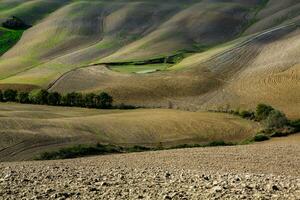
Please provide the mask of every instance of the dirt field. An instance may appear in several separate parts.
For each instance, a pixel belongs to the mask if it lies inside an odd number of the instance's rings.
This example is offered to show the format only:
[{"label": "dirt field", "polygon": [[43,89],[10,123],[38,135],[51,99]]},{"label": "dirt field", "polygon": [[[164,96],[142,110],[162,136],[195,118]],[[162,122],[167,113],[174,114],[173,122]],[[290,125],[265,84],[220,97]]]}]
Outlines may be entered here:
[{"label": "dirt field", "polygon": [[278,199],[287,199],[296,200],[300,198],[300,158],[300,134],[284,138],[280,138],[266,142],[243,146],[185,149],[117,155],[111,155],[60,161],[24,162],[0,163],[0,199],[14,199],[18,198],[31,199],[152,199]]}]

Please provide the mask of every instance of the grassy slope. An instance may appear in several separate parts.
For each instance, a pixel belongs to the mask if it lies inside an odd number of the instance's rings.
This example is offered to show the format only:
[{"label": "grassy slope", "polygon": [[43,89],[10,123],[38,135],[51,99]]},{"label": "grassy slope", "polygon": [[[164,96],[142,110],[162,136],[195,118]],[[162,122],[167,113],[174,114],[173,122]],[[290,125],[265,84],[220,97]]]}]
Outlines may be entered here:
[{"label": "grassy slope", "polygon": [[72,1],[70,0],[50,0],[52,1],[44,0],[7,0],[3,1],[0,1],[0,22],[2,22],[7,18],[13,16],[15,16],[19,17],[24,20],[27,24],[34,24],[45,17],[46,16],[60,7]]},{"label": "grassy slope", "polygon": [[[157,7],[158,2],[134,1],[103,2],[99,1],[80,1],[70,2],[54,12],[24,34],[20,42],[0,59],[0,82],[4,84],[10,83],[33,84],[45,87],[66,72],[91,62],[143,59],[177,53],[179,50],[192,48],[196,45],[215,45],[233,38],[250,25],[245,18],[249,12],[256,15],[256,23],[252,24],[244,33],[247,37],[214,47],[203,53],[197,53],[185,59],[177,65],[169,68],[168,72],[159,72],[151,74],[117,74],[98,67],[93,67],[70,72],[60,79],[52,89],[64,92],[76,90],[85,91],[107,90],[113,94],[117,101],[127,101],[131,103],[152,106],[168,106],[170,101],[177,107],[186,107],[196,109],[204,109],[232,104],[233,107],[252,107],[258,103],[265,102],[285,110],[291,117],[299,117],[299,92],[298,38],[296,29],[285,29],[278,33],[268,35],[262,40],[255,40],[256,36],[251,34],[298,18],[298,4],[294,1],[284,1],[272,0],[257,14],[256,5],[251,1],[234,1],[230,3],[219,3],[208,1],[191,1],[187,3],[175,1],[162,3]],[[130,66],[120,69],[128,72],[137,71]],[[243,42],[250,38],[255,39],[245,46]],[[282,53],[281,48],[287,49],[286,53]],[[274,11],[282,12],[279,16]]]},{"label": "grassy slope", "polygon": [[[108,61],[115,60],[115,55],[122,60],[127,59],[142,59],[170,54],[191,46],[216,43],[230,39],[239,32],[239,27],[248,11],[246,7],[250,6],[246,3],[197,3],[200,1],[190,1],[190,3],[175,0],[171,2],[129,1],[110,2],[98,1],[78,1],[67,4],[53,13],[24,34],[20,42],[0,60],[0,73],[3,83],[28,83],[46,86],[61,74],[73,68],[98,60]],[[205,32],[209,26],[210,33]],[[180,27],[183,31],[178,33]],[[109,57],[113,52],[117,53]],[[136,53],[141,54],[135,57]],[[208,17],[204,21],[204,16]],[[182,28],[183,23],[186,27]]]},{"label": "grassy slope", "polygon": [[[97,142],[118,144],[121,145],[132,145],[136,144],[150,146],[165,145],[163,146],[191,143],[204,143],[217,140],[232,141],[240,141],[253,136],[259,127],[255,123],[226,114],[193,112],[158,109],[154,110],[150,109],[130,110],[126,111],[114,110],[101,110],[74,108],[53,107],[28,105],[8,104],[0,104],[0,124],[1,130],[0,134],[1,138],[0,145],[0,160],[9,159],[31,158],[35,154],[42,151],[54,149],[64,146],[81,143],[93,143]],[[10,155],[13,151],[15,155]]]},{"label": "grassy slope", "polygon": [[22,30],[16,30],[18,31],[12,30],[11,30],[0,27],[0,56],[2,55],[12,47],[16,44],[21,37],[23,32]]}]

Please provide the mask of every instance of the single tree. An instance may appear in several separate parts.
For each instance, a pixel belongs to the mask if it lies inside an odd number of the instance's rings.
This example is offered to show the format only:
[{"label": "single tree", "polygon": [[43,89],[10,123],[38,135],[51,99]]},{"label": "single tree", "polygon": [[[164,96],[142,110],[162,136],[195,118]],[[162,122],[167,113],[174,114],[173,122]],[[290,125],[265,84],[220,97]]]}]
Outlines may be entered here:
[{"label": "single tree", "polygon": [[267,119],[268,116],[271,112],[272,110],[273,112],[274,108],[268,105],[264,104],[259,104],[256,109],[256,120],[261,121]]},{"label": "single tree", "polygon": [[96,95],[93,93],[89,93],[84,96],[84,101],[85,107],[91,108],[95,108],[96,106]]},{"label": "single tree", "polygon": [[31,27],[24,22],[24,21],[17,17],[13,16],[14,17],[9,18],[4,22],[2,24],[3,28],[4,27],[9,29],[20,30],[26,29]]},{"label": "single tree", "polygon": [[1,89],[0,92],[0,102],[3,102],[3,93]]},{"label": "single tree", "polygon": [[284,113],[283,113],[278,110],[272,110],[269,114],[265,121],[266,127],[269,129],[276,129],[283,128],[288,125],[289,121]]},{"label": "single tree", "polygon": [[83,104],[83,95],[80,93],[73,92],[71,93],[66,94],[63,98],[63,104],[67,106],[82,106]]},{"label": "single tree", "polygon": [[37,90],[32,92],[31,94],[30,92],[30,99],[33,103],[38,104],[48,104],[48,96],[49,92],[47,90],[41,89],[42,90]]},{"label": "single tree", "polygon": [[47,101],[49,105],[54,105],[52,106],[60,105],[61,103],[61,99],[62,99],[61,95],[57,92],[52,92],[48,94]]},{"label": "single tree", "polygon": [[111,108],[112,106],[113,100],[112,96],[111,96],[107,93],[103,92],[101,93],[96,97],[97,101],[97,108],[106,109]]},{"label": "single tree", "polygon": [[20,103],[30,103],[29,98],[29,93],[27,92],[19,92],[17,97],[17,101]]},{"label": "single tree", "polygon": [[13,102],[15,102],[17,97],[18,92],[16,90],[8,89],[4,91],[3,96],[4,101]]}]

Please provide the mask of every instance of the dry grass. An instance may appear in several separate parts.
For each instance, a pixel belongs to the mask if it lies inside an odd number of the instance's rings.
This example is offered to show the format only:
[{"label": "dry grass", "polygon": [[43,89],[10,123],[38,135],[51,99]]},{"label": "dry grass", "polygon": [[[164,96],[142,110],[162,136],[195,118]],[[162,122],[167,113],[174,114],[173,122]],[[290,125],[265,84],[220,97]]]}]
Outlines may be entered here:
[{"label": "dry grass", "polygon": [[0,104],[0,137],[1,135],[0,150],[1,160],[7,160],[10,156],[14,159],[23,157],[23,159],[31,158],[35,154],[42,151],[49,150],[64,146],[81,143],[94,143],[98,142],[122,145],[135,145],[156,146],[161,145],[166,146],[193,143],[206,143],[211,141],[224,140],[224,141],[237,142],[253,136],[259,127],[257,124],[230,115],[214,113],[178,111],[174,110],[154,109],[143,109],[126,111],[114,110],[103,110],[72,108],[40,106],[30,105],[8,104]]}]

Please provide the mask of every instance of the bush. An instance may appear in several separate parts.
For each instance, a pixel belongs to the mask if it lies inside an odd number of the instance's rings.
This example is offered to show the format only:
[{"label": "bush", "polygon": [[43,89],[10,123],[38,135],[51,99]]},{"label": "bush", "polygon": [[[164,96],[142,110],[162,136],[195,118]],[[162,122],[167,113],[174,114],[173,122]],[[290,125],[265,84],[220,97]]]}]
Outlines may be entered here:
[{"label": "bush", "polygon": [[11,102],[16,102],[18,92],[16,90],[8,89],[4,91],[3,96],[4,101]]},{"label": "bush", "polygon": [[95,108],[96,106],[96,95],[93,93],[89,93],[85,95],[84,98],[85,106],[89,108]]},{"label": "bush", "polygon": [[48,104],[48,98],[49,92],[47,90],[43,90],[44,89],[40,90],[33,90],[33,91],[29,93],[29,99],[31,103],[38,104]]},{"label": "bush", "polygon": [[228,144],[226,142],[222,141],[212,141],[214,142],[210,142],[207,146],[213,146],[211,147],[216,146],[227,146]]},{"label": "bush", "polygon": [[29,93],[27,92],[19,92],[17,96],[17,101],[20,103],[30,103],[29,98]]},{"label": "bush", "polygon": [[260,133],[258,134],[254,137],[254,141],[259,142],[268,140],[271,138],[268,136]]},{"label": "bush", "polygon": [[138,108],[136,106],[128,105],[121,103],[120,105],[114,106],[114,108],[122,110],[127,110],[134,109]]},{"label": "bush", "polygon": [[4,22],[2,24],[3,27],[10,29],[19,30],[23,30],[31,27],[28,25],[19,18],[14,16],[8,19]]},{"label": "bush", "polygon": [[42,153],[40,157],[37,159],[41,160],[45,160],[62,159],[66,159],[79,157],[91,155],[98,155],[112,153],[120,153],[122,152],[122,148],[116,146],[110,145],[104,145],[98,144],[94,146],[86,145],[78,145],[76,146],[63,148],[57,151],[51,152],[46,152]]},{"label": "bush", "polygon": [[295,132],[299,132],[300,130],[300,119],[298,120],[290,121],[289,124],[291,126],[294,128],[295,128]]},{"label": "bush", "polygon": [[60,105],[61,103],[61,99],[62,99],[61,95],[57,92],[52,92],[50,93],[49,93],[47,97],[47,101],[49,105],[54,105],[52,106]]},{"label": "bush", "polygon": [[272,110],[273,112],[274,108],[268,105],[264,104],[259,104],[256,109],[256,120],[261,121],[267,119],[267,118],[271,112]]},{"label": "bush", "polygon": [[243,118],[247,119],[251,119],[251,120],[255,118],[255,113],[250,111],[242,111],[238,114]]},{"label": "bush", "polygon": [[3,93],[1,89],[0,92],[0,102],[3,102]]},{"label": "bush", "polygon": [[62,97],[62,104],[68,106],[84,106],[84,99],[82,94],[80,93],[72,92],[67,94]]},{"label": "bush", "polygon": [[113,98],[108,94],[104,92],[101,92],[103,93],[99,93],[101,94],[95,98],[97,98],[97,106],[98,108],[107,109],[112,107]]},{"label": "bush", "polygon": [[277,110],[272,110],[268,115],[264,122],[265,122],[267,128],[270,129],[277,129],[285,127],[289,122],[287,118],[284,113],[281,112]]},{"label": "bush", "polygon": [[272,137],[285,137],[289,135],[291,133],[279,131],[278,130],[274,132],[271,136]]}]

